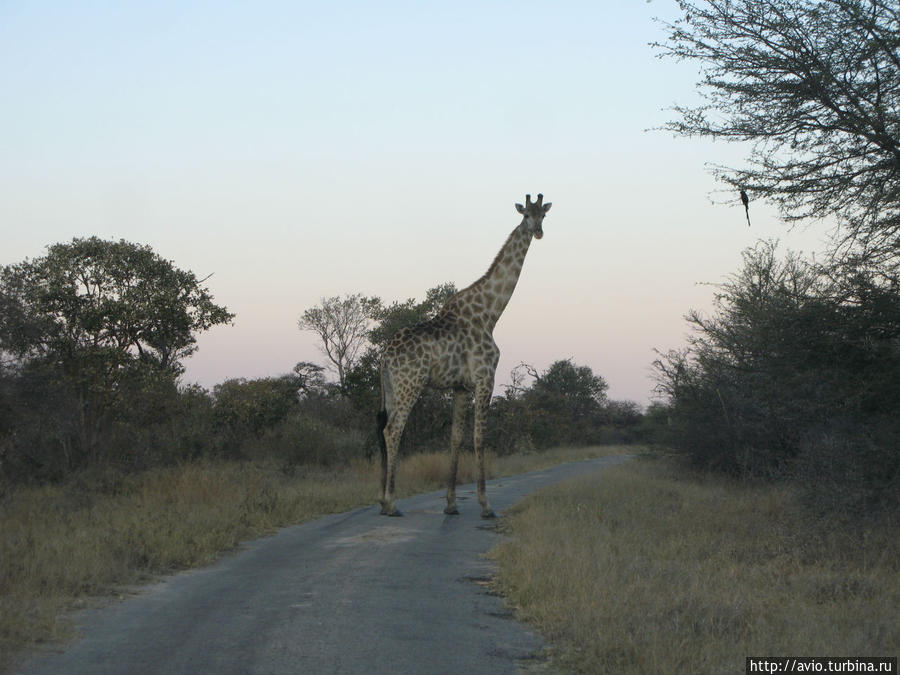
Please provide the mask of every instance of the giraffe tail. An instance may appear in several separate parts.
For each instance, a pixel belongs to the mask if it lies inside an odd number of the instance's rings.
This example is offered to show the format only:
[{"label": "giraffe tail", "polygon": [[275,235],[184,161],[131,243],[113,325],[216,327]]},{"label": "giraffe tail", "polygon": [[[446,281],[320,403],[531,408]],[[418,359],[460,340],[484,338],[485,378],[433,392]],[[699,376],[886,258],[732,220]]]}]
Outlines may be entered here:
[{"label": "giraffe tail", "polygon": [[381,406],[376,416],[377,427],[376,434],[380,449],[381,454],[382,474],[382,483],[384,483],[386,475],[387,467],[387,445],[384,433],[389,417],[388,409],[392,392],[390,386],[390,382],[386,380],[389,376],[386,370],[382,366],[381,377]]},{"label": "giraffe tail", "polygon": [[386,454],[387,450],[385,438],[383,432],[387,425],[388,415],[386,409],[382,409],[376,414],[377,426],[377,430],[376,432],[381,452],[382,458],[386,460]]},{"label": "giraffe tail", "polygon": [[377,424],[377,438],[379,443],[381,459],[381,493],[383,496],[385,489],[387,480],[387,447],[384,432],[387,424],[388,416],[387,410],[383,408],[376,414]]}]

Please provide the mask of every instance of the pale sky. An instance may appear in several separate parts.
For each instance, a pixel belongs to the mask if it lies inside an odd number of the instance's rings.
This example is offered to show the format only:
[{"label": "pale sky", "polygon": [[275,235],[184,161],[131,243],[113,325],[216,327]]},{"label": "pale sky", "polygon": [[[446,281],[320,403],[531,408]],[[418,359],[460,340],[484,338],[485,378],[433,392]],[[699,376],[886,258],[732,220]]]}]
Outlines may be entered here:
[{"label": "pale sky", "polygon": [[738,269],[741,251],[760,238],[780,238],[785,249],[821,251],[825,228],[790,232],[763,202],[752,202],[750,229],[735,195],[719,194],[705,163],[739,164],[749,147],[681,138],[653,129],[673,117],[666,107],[695,102],[696,64],[659,60],[648,43],[665,37],[653,18],[674,19],[675,2],[324,2],[0,2],[0,265],[40,256],[50,244],[93,235],[151,245],[156,252],[207,281],[217,300],[237,315],[233,326],[221,326],[199,336],[199,351],[186,362],[185,380],[210,387],[228,378],[281,375],[302,359],[325,364],[313,334],[297,329],[298,315],[327,296],[361,292],[390,301],[424,297],[426,289],[451,280],[461,289],[483,274],[519,218],[512,205],[540,192],[554,205],[529,253],[518,287],[494,333],[502,353],[496,384],[508,383],[510,370],[523,360],[543,370],[556,359],[571,358],[608,380],[610,397],[648,403],[653,347],[665,351],[685,344],[687,310],[710,308],[714,284]]}]

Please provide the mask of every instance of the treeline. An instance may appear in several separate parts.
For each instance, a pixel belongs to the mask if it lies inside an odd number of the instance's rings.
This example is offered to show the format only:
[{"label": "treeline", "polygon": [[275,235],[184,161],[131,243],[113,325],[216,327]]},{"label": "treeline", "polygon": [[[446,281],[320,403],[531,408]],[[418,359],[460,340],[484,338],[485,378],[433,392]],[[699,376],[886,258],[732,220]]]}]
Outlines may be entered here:
[{"label": "treeline", "polygon": [[694,330],[688,348],[663,355],[656,361],[658,388],[668,403],[651,407],[647,414],[661,441],[687,454],[697,466],[743,476],[798,478],[817,506],[860,514],[900,507],[900,269],[897,262],[872,265],[855,259],[820,265],[791,254],[779,258],[774,243],[762,243],[744,253],[743,268],[717,289],[713,316],[692,312],[687,317]]},{"label": "treeline", "polygon": [[[486,434],[487,447],[500,454],[541,449],[562,444],[587,444],[605,442],[633,442],[647,433],[641,427],[643,417],[641,408],[633,402],[608,400],[606,381],[586,366],[580,366],[562,358],[540,373],[530,364],[520,364],[510,373],[511,383],[503,386],[505,392],[492,400]],[[421,302],[412,299],[387,305],[381,299],[357,294],[323,299],[320,305],[305,311],[299,322],[301,329],[313,331],[319,336],[323,352],[339,376],[337,387],[355,409],[367,412],[377,410],[380,402],[379,356],[387,343],[399,328],[432,319],[458,290],[451,282],[429,289]],[[411,414],[404,431],[401,450],[425,449],[434,450],[449,447],[452,399],[451,393],[426,389]],[[467,446],[472,444],[470,428],[465,436]]]},{"label": "treeline", "polygon": [[[179,269],[146,246],[89,238],[51,246],[45,256],[0,268],[0,480],[8,482],[55,481],[92,466],[131,471],[197,458],[273,458],[287,472],[309,465],[333,465],[376,452],[374,413],[379,405],[378,353],[398,327],[431,318],[455,291],[451,283],[429,290],[424,300],[391,303],[358,295],[330,299],[304,313],[301,328],[320,324],[323,350],[339,379],[328,382],[323,366],[304,362],[280,377],[226,380],[211,390],[181,383],[182,360],[195,351],[197,333],[234,318],[226,308],[218,305],[194,274]],[[608,401],[605,381],[586,367],[561,359],[542,372],[524,364],[514,371],[512,384],[491,405],[489,447],[500,453],[539,449],[558,444],[634,440],[640,434],[641,410],[633,403]],[[450,401],[446,393],[427,391],[410,416],[401,452],[449,448]]]}]

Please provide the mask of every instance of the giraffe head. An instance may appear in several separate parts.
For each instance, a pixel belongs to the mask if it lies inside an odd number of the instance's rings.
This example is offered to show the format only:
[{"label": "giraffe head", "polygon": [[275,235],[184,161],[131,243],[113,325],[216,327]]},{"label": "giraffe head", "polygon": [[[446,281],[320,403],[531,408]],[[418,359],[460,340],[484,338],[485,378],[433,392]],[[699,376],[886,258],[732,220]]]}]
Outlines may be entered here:
[{"label": "giraffe head", "polygon": [[536,202],[532,202],[530,194],[526,196],[526,202],[525,207],[517,203],[515,206],[517,211],[524,216],[523,221],[536,239],[541,239],[543,235],[542,224],[545,215],[552,205],[550,202],[543,204],[543,194],[538,194]]}]

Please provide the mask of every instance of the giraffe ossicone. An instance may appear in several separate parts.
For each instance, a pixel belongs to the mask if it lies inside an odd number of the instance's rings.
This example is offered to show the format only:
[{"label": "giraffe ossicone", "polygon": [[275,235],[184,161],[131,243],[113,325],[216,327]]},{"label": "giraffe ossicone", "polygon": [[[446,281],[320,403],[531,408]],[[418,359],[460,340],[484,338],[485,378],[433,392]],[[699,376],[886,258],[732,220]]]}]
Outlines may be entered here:
[{"label": "giraffe ossicone", "polygon": [[381,494],[382,515],[401,516],[394,503],[395,471],[400,440],[410,411],[425,386],[453,390],[450,469],[445,514],[458,514],[455,489],[459,455],[468,405],[474,397],[474,444],[477,466],[477,491],[483,519],[495,517],[485,493],[484,436],[487,413],[493,390],[495,373],[500,353],[492,335],[494,327],[505,309],[517,284],[531,241],[543,237],[542,222],[552,203],[543,204],[543,194],[538,194],[535,203],[528,194],[524,205],[514,204],[523,219],[508,237],[485,274],[472,284],[452,297],[432,320],[400,329],[385,347],[381,365],[381,409],[378,414],[378,433],[382,459]]}]

